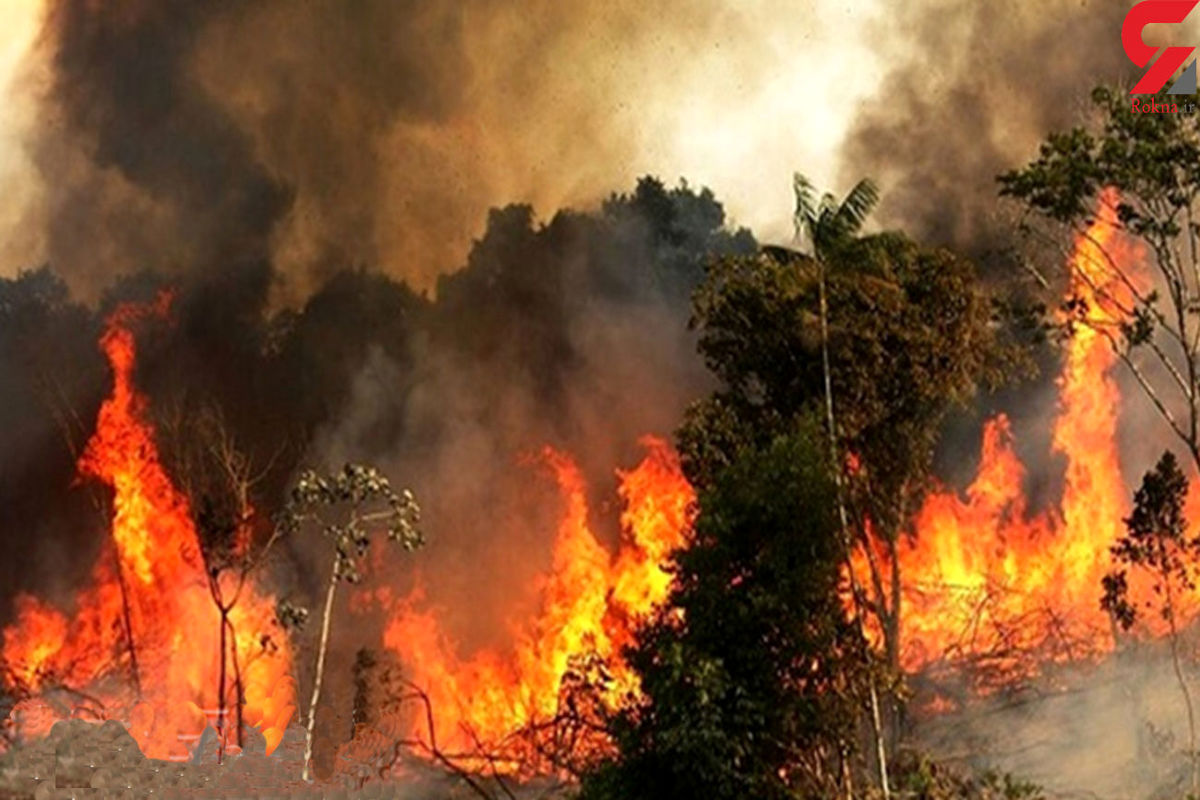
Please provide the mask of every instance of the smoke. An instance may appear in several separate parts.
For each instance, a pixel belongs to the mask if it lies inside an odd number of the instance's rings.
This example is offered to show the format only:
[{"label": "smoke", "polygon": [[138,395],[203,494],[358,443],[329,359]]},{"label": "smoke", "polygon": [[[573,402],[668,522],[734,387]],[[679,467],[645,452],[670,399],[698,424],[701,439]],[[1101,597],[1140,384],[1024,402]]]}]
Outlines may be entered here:
[{"label": "smoke", "polygon": [[[519,621],[536,618],[540,577],[547,572],[563,510],[562,499],[539,457],[547,444],[566,453],[578,464],[591,492],[592,527],[615,541],[617,529],[616,467],[632,468],[643,454],[637,442],[645,433],[671,434],[687,403],[707,390],[710,382],[687,327],[689,296],[709,256],[754,250],[753,237],[726,229],[723,211],[709,194],[643,180],[632,194],[610,199],[597,214],[561,213],[538,226],[526,205],[494,211],[464,270],[440,281],[437,300],[402,354],[371,348],[339,413],[316,431],[307,459],[328,469],[348,460],[368,460],[416,492],[430,544],[417,554],[390,559],[382,581],[400,594],[412,588],[415,573],[447,636],[467,654],[480,646],[505,650]],[[354,649],[378,621],[358,615],[349,626],[354,640],[338,643],[335,674],[347,675]],[[329,554],[323,544],[299,551],[298,558],[316,580],[327,568]],[[330,695],[345,698],[348,688],[344,680]]]},{"label": "smoke", "polygon": [[991,769],[1040,786],[1053,796],[1087,796],[1099,798],[1180,796],[1186,793],[1189,779],[1187,714],[1166,641],[1131,647],[1096,665],[1055,669],[1030,684],[985,700],[968,700],[958,712],[934,716],[922,722],[916,733],[916,742],[941,755],[947,763],[977,774]]},{"label": "smoke", "polygon": [[902,228],[920,240],[948,245],[976,257],[1011,244],[1013,227],[998,209],[996,175],[1027,162],[1047,133],[1081,123],[1092,87],[1128,78],[1130,68],[1120,41],[1121,23],[1131,4],[1122,0],[979,3],[968,0],[939,0],[927,3],[892,3],[871,36],[886,62],[894,65],[853,123],[842,147],[842,170],[848,181],[871,175],[884,189],[879,221]]},{"label": "smoke", "polygon": [[[546,444],[575,458],[591,487],[595,529],[616,537],[615,467],[632,467],[642,454],[636,440],[646,433],[670,435],[686,404],[709,388],[688,324],[690,294],[710,257],[756,249],[749,231],[730,228],[722,206],[710,192],[646,179],[590,212],[561,211],[543,224],[528,205],[494,209],[463,268],[441,280],[434,300],[374,270],[341,269],[319,284],[300,308],[272,311],[268,301],[274,270],[265,260],[232,260],[204,273],[138,273],[110,284],[96,310],[72,302],[62,280],[46,269],[0,284],[0,376],[14,388],[0,415],[10,453],[0,473],[9,510],[0,534],[25,563],[55,565],[54,570],[20,569],[1,576],[0,622],[9,616],[18,591],[46,595],[56,571],[64,600],[81,584],[103,538],[102,515],[87,504],[89,487],[76,483],[71,448],[86,440],[109,381],[94,345],[103,316],[120,301],[148,301],[166,286],[175,290],[169,321],[146,321],[138,330],[137,386],[148,398],[164,463],[179,478],[194,419],[214,408],[260,478],[253,503],[267,514],[278,508],[299,468],[338,469],[344,461],[372,463],[419,496],[430,546],[382,576],[398,593],[408,589],[418,569],[432,605],[447,608],[446,630],[465,647],[506,644],[510,624],[535,608],[537,577],[548,566],[562,500],[536,459]],[[346,693],[354,651],[375,639],[368,619],[341,619],[330,664],[328,728],[319,762],[348,734]],[[312,604],[329,572],[329,543],[314,534],[286,541],[287,560],[279,564],[277,587],[298,602]],[[57,422],[68,419],[68,438]]]},{"label": "smoke", "polygon": [[[76,440],[86,435],[106,383],[93,343],[103,309],[170,284],[179,291],[171,325],[146,334],[138,380],[157,410],[215,402],[258,464],[272,465],[261,491],[266,507],[276,504],[297,467],[369,460],[419,495],[431,544],[410,561],[423,574],[431,605],[449,608],[447,631],[466,646],[496,643],[532,601],[533,578],[545,565],[558,513],[556,490],[525,457],[548,443],[574,456],[592,488],[597,529],[613,532],[613,468],[635,463],[639,434],[671,432],[685,404],[708,388],[686,324],[689,293],[708,254],[752,249],[746,221],[764,238],[786,237],[790,171],[801,168],[817,179],[876,177],[885,188],[879,221],[978,256],[1008,244],[1010,227],[997,211],[995,174],[1026,161],[1047,132],[1079,120],[1091,85],[1125,75],[1118,33],[1126,0],[858,4],[772,0],[732,8],[715,0],[598,3],[381,0],[293,2],[49,0],[27,62],[11,90],[13,117],[0,132],[0,175],[12,175],[13,202],[0,209],[0,272],[46,262],[90,308],[75,304],[47,271],[0,284],[0,320],[32,307],[29,326],[0,326],[2,534],[15,557],[0,565],[0,585],[17,589],[76,586],[91,563],[95,511],[72,485],[73,465],[58,416],[66,412]],[[323,543],[292,543],[294,591],[311,596],[327,565]],[[647,172],[713,185],[727,208],[705,193],[648,182],[603,206],[600,198]],[[1044,386],[1001,402],[1020,403],[1031,427],[1050,419],[1056,393]],[[338,642],[333,672],[345,676],[357,637]],[[1032,453],[1050,453],[1047,433],[1017,438]],[[74,566],[66,577],[24,564]],[[949,437],[974,452],[975,432]],[[0,621],[11,611],[9,593],[0,596]]]},{"label": "smoke", "polygon": [[[683,175],[719,190],[740,222],[786,236],[790,171],[801,166],[823,178],[844,119],[841,107],[874,83],[871,56],[857,45],[857,32],[874,6],[863,5],[852,13],[828,0],[769,0],[735,9],[714,0],[674,0],[666,6],[640,3],[568,4],[529,0],[513,4],[368,0],[350,7],[332,0],[297,3],[183,2],[166,7],[146,0],[99,4],[78,0],[47,0],[40,12],[42,27],[6,95],[17,114],[0,131],[0,157],[13,160],[14,201],[0,216],[1,272],[49,262],[83,296],[94,300],[113,276],[151,268],[180,275],[204,272],[225,258],[263,258],[275,265],[275,300],[297,305],[345,264],[375,267],[424,291],[461,264],[489,209],[516,200],[544,209],[587,206],[642,174]],[[13,52],[20,52],[28,23],[13,27]],[[39,5],[22,7],[24,24]]]},{"label": "smoke", "polygon": [[[882,202],[874,218],[883,226],[901,228],[919,241],[946,246],[976,259],[986,280],[1017,289],[1024,273],[1010,256],[1023,245],[1017,230],[1017,208],[999,199],[997,176],[1029,162],[1049,132],[1064,130],[1091,121],[1090,91],[1097,85],[1130,82],[1138,74],[1125,55],[1120,38],[1121,24],[1131,5],[1125,0],[1055,0],[1048,2],[975,3],[968,0],[937,0],[928,3],[889,3],[866,35],[889,68],[850,125],[840,150],[840,171],[845,184],[870,176],[881,184]],[[1036,508],[1052,504],[1061,488],[1062,461],[1049,457],[1056,404],[1057,351],[1048,344],[1037,355],[1039,378],[1003,389],[950,421],[938,455],[939,473],[951,481],[969,476],[982,421],[1001,410],[1012,419],[1021,460],[1032,467],[1026,493]],[[1163,438],[1144,434],[1159,427],[1140,403],[1129,403],[1122,451],[1129,459],[1129,474],[1135,476],[1162,451]],[[1065,281],[1060,252],[1034,253],[1025,248],[1024,255],[1044,264],[1047,275]],[[1154,25],[1147,32],[1148,40],[1165,43],[1171,34],[1192,41],[1192,32]],[[1052,305],[1065,287],[1065,282],[1045,298]],[[1137,396],[1138,390],[1130,385],[1126,396]],[[1159,450],[1150,458],[1147,445]]]}]

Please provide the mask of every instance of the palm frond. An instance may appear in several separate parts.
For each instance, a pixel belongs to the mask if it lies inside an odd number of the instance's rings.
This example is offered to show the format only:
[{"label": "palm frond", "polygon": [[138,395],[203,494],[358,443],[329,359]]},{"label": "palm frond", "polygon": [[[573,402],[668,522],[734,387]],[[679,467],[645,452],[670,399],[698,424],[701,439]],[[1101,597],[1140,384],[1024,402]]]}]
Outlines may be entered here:
[{"label": "palm frond", "polygon": [[813,243],[815,254],[823,253],[830,245],[841,237],[841,232],[838,228],[838,204],[835,196],[830,193],[826,193],[822,196],[818,209],[815,222],[810,233]]},{"label": "palm frond", "polygon": [[803,240],[806,230],[811,233],[811,229],[816,219],[815,188],[809,179],[803,174],[796,172],[793,177],[793,186],[796,204],[793,218],[795,237],[798,242]]},{"label": "palm frond", "polygon": [[835,225],[840,236],[848,236],[857,234],[865,223],[867,218],[879,202],[879,191],[874,182],[869,179],[864,179],[857,184],[847,195],[838,207],[836,215],[837,219]]},{"label": "palm frond", "polygon": [[813,254],[818,256],[846,239],[855,237],[861,230],[871,212],[878,203],[879,193],[875,184],[869,179],[861,180],[840,203],[833,194],[825,193],[816,201],[816,190],[812,182],[802,173],[796,172],[793,177],[793,186],[796,202],[793,220],[796,244],[802,243],[806,237],[811,243]]}]

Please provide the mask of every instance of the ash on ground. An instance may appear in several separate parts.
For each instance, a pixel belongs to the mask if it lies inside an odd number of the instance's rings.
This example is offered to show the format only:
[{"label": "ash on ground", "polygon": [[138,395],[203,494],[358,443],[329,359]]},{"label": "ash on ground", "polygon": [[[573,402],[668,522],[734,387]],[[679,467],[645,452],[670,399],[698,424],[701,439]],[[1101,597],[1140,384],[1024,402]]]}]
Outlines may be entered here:
[{"label": "ash on ground", "polygon": [[240,755],[227,755],[218,763],[217,734],[210,728],[203,733],[190,761],[180,762],[146,758],[123,724],[112,720],[99,724],[81,720],[66,720],[55,724],[47,738],[20,744],[0,757],[0,800],[46,800],[62,798],[253,798],[257,797],[350,798],[395,798],[402,800],[451,800],[479,795],[455,776],[421,761],[404,762],[402,777],[379,778],[381,764],[341,757],[334,775],[327,781],[308,783],[301,780],[304,746],[304,729],[294,725],[288,728],[278,748],[269,756],[261,733],[251,732]]}]

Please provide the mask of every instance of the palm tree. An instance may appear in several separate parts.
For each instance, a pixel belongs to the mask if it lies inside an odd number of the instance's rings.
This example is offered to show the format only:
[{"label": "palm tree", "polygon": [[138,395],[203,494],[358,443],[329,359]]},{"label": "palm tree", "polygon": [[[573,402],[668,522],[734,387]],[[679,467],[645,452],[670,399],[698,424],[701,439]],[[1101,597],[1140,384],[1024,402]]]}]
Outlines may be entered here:
[{"label": "palm tree", "polygon": [[807,238],[812,244],[812,257],[823,267],[836,249],[859,234],[879,200],[879,191],[875,184],[867,178],[859,182],[839,204],[831,193],[825,193],[817,203],[815,187],[806,176],[796,172],[793,179],[793,186],[796,202],[794,215],[795,237],[798,243]]},{"label": "palm tree", "polygon": [[[843,461],[837,441],[828,342],[828,309],[826,285],[829,261],[836,258],[836,251],[858,236],[879,199],[878,189],[870,179],[861,180],[839,203],[832,194],[825,192],[817,202],[815,188],[809,179],[801,173],[794,173],[793,184],[796,202],[793,220],[797,245],[807,239],[811,246],[811,257],[817,266],[821,339],[826,421],[837,496],[837,505],[846,561],[860,634],[865,636],[863,611],[861,607],[861,592],[852,563],[853,542],[845,506],[842,467]],[[890,799],[886,749],[883,736],[879,697],[867,646],[869,693],[872,729],[876,747],[881,792],[884,800]],[[791,260],[798,254],[783,248],[763,248],[771,255]]]}]

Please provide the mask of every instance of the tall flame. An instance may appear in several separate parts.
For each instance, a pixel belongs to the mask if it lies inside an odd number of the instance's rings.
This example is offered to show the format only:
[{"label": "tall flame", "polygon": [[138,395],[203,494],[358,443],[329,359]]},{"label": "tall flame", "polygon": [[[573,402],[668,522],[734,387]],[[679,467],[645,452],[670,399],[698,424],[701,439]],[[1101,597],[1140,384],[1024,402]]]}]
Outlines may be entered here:
[{"label": "tall flame", "polygon": [[[216,708],[219,664],[219,614],[209,594],[196,534],[185,497],[176,489],[160,461],[154,433],[146,418],[146,401],[132,383],[137,351],[132,326],[143,318],[166,315],[171,297],[164,293],[155,305],[122,305],[109,317],[100,345],[113,371],[113,392],[101,406],[95,431],[78,462],[80,476],[98,481],[112,489],[111,536],[93,570],[91,585],[79,593],[70,616],[26,594],[17,599],[17,621],[3,631],[2,657],[25,687],[36,692],[59,685],[87,691],[104,703],[103,716],[124,717],[143,750],[151,757],[183,757],[188,743],[206,726],[206,712]],[[289,677],[290,651],[286,641],[277,641],[275,652],[264,652],[260,638],[273,620],[274,598],[250,586],[231,613],[245,693],[244,722],[261,729],[271,750],[277,745],[292,714],[294,691]],[[131,670],[125,619],[134,641],[141,697],[107,679]],[[36,736],[48,721],[31,714],[24,734]]]},{"label": "tall flame", "polygon": [[1053,450],[1065,460],[1063,492],[1058,507],[1030,517],[1022,488],[1026,470],[1014,452],[1010,423],[1002,414],[989,421],[984,430],[981,462],[975,479],[963,496],[946,490],[930,495],[915,520],[915,540],[901,544],[899,556],[904,589],[902,615],[902,664],[910,672],[943,660],[986,664],[994,681],[1027,676],[1049,661],[1093,658],[1113,648],[1112,622],[1100,608],[1101,578],[1112,566],[1110,548],[1123,531],[1123,519],[1129,511],[1129,490],[1122,473],[1116,436],[1121,394],[1111,373],[1118,360],[1108,337],[1132,304],[1132,288],[1117,274],[1116,265],[1138,282],[1142,254],[1119,235],[1114,213],[1118,197],[1110,191],[1101,198],[1099,213],[1086,233],[1078,237],[1070,261],[1070,295],[1081,303],[1074,312],[1086,316],[1086,324],[1075,324],[1058,381],[1059,409],[1053,432]]},{"label": "tall flame", "polygon": [[[1000,414],[985,425],[978,474],[963,494],[945,490],[931,493],[915,518],[916,535],[897,549],[903,588],[901,665],[911,672],[947,662],[986,663],[996,680],[1027,676],[1047,662],[1097,657],[1114,647],[1111,622],[1099,605],[1101,577],[1111,568],[1109,548],[1122,532],[1129,499],[1116,444],[1120,391],[1111,373],[1117,358],[1104,331],[1121,322],[1134,290],[1115,274],[1110,258],[1134,274],[1143,256],[1117,235],[1115,194],[1107,193],[1089,230],[1076,241],[1070,261],[1071,291],[1087,319],[1070,338],[1058,382],[1059,402],[1052,449],[1065,460],[1064,489],[1058,507],[1031,515],[1024,493],[1025,468],[1015,453],[1009,419]],[[215,703],[219,618],[207,588],[188,505],[160,463],[144,399],[132,383],[136,354],[133,323],[168,310],[165,298],[155,306],[123,306],[111,316],[100,344],[113,370],[114,386],[78,466],[80,475],[112,487],[113,507],[110,548],[94,566],[91,586],[79,593],[72,617],[28,595],[17,598],[17,622],[4,630],[2,655],[22,683],[37,691],[54,683],[93,688],[134,726],[134,734],[150,755],[180,755]],[[399,720],[401,738],[437,746],[444,753],[473,753],[480,746],[518,748],[513,735],[551,719],[561,710],[563,684],[579,666],[578,657],[593,653],[607,665],[600,702],[611,704],[639,687],[622,654],[641,620],[668,597],[672,580],[665,568],[672,551],[684,545],[695,495],[668,443],[646,436],[644,460],[630,472],[619,471],[622,537],[615,554],[590,529],[585,481],[570,456],[547,447],[542,454],[565,502],[548,572],[539,584],[540,610],[534,619],[512,624],[512,647],[462,654],[419,589],[397,600],[385,586],[375,597],[389,610],[382,643],[405,663],[407,677],[429,702],[430,715],[410,713]],[[245,681],[246,721],[263,729],[273,750],[295,709],[287,641],[275,655],[259,655],[259,637],[273,619],[273,597],[252,585],[232,614]],[[143,696],[133,699],[102,680],[123,670],[125,613],[135,636]],[[528,767],[529,752],[514,753]]]},{"label": "tall flame", "polygon": [[[607,550],[589,527],[585,482],[571,458],[548,447],[541,456],[556,480],[566,506],[554,546],[551,570],[541,584],[541,611],[535,620],[514,626],[511,650],[484,650],[463,658],[442,631],[437,614],[423,607],[420,591],[394,605],[383,643],[405,662],[412,682],[427,693],[435,716],[437,744],[445,752],[474,753],[479,742],[491,746],[512,741],[511,735],[554,717],[559,708],[560,691],[575,657],[591,653],[606,660],[610,679],[603,691],[607,703],[637,689],[636,677],[622,661],[621,650],[633,641],[634,626],[668,596],[671,576],[662,568],[671,552],[683,545],[694,495],[669,444],[648,436],[641,441],[648,453],[635,469],[619,473],[623,538],[615,556]],[[414,716],[408,736],[427,742],[430,735],[424,715]]]}]

